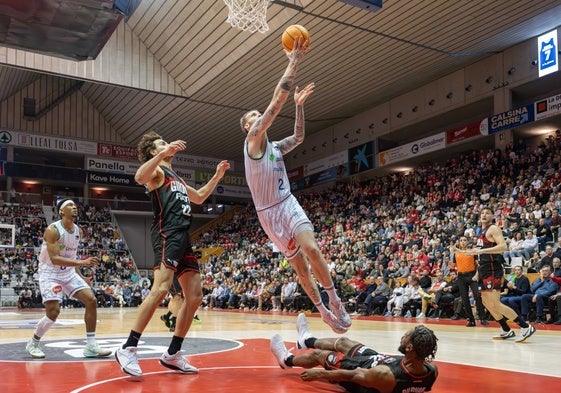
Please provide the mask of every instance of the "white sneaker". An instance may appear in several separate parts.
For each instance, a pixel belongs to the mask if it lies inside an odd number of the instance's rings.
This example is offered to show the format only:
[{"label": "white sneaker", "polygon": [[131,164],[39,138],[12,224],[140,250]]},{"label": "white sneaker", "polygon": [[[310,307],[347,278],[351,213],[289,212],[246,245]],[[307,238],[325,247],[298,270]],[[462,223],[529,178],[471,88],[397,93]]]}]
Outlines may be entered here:
[{"label": "white sneaker", "polygon": [[270,343],[270,347],[277,360],[280,367],[284,369],[288,368],[285,362],[288,357],[292,355],[292,354],[286,347],[282,338],[279,334],[275,334],[271,339]]},{"label": "white sneaker", "polygon": [[502,331],[501,329],[501,333],[497,334],[499,335],[493,336],[494,341],[495,340],[504,340],[515,337],[515,332],[512,330],[506,331]]},{"label": "white sneaker", "polygon": [[521,328],[521,337],[515,341],[517,342],[515,343],[520,343],[525,341],[537,331],[533,325],[530,325],[526,328]]},{"label": "white sneaker", "polygon": [[169,355],[167,351],[163,353],[158,362],[163,366],[168,368],[174,370],[187,374],[196,374],[200,371],[197,368],[189,364],[189,362],[182,355],[182,351],[178,351],[175,355]]},{"label": "white sneaker", "polygon": [[341,301],[338,301],[337,304],[329,302],[329,307],[330,309],[344,327],[348,329],[351,325],[352,321],[349,315]]},{"label": "white sneaker", "polygon": [[126,348],[118,348],[115,352],[115,356],[117,361],[121,367],[122,371],[127,374],[133,376],[142,376],[142,371],[139,365],[138,360],[137,347],[128,347]]},{"label": "white sneaker", "polygon": [[326,324],[330,326],[333,331],[338,334],[343,334],[347,332],[348,328],[343,325],[342,323],[331,311],[327,310],[328,311],[321,315],[322,319]]},{"label": "white sneaker", "polygon": [[297,318],[296,322],[296,326],[298,334],[297,343],[297,349],[308,349],[305,343],[305,340],[313,336],[311,334],[309,331],[308,322],[305,313],[300,313]]},{"label": "white sneaker", "polygon": [[415,317],[418,319],[422,319],[426,318],[426,315],[425,314],[421,312],[422,313],[420,313]]},{"label": "white sneaker", "polygon": [[86,357],[105,357],[111,355],[112,351],[110,349],[102,348],[97,344],[89,344],[84,347],[83,354]]},{"label": "white sneaker", "polygon": [[44,353],[41,349],[39,342],[35,341],[32,339],[27,343],[26,347],[26,351],[30,354],[32,358],[45,358],[45,354]]}]

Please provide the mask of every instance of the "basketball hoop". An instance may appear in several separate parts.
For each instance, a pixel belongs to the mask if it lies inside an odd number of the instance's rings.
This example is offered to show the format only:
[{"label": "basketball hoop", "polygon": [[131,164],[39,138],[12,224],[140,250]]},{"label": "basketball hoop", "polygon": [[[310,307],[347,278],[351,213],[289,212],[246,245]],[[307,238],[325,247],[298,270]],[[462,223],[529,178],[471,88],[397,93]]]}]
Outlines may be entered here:
[{"label": "basketball hoop", "polygon": [[226,22],[244,31],[248,31],[251,33],[258,31],[264,33],[269,30],[266,18],[266,14],[267,8],[271,0],[224,0],[224,3],[228,6],[229,14]]}]

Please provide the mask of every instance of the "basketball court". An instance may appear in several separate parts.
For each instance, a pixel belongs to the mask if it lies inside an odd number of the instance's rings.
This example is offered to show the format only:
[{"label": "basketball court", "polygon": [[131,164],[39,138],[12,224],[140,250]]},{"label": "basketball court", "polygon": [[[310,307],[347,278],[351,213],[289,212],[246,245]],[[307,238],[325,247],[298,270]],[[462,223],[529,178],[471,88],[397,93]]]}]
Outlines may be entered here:
[{"label": "basketball court", "polygon": [[[333,94],[313,103],[317,120],[308,127],[315,133],[354,114],[347,111],[333,117],[332,101],[349,102],[356,93],[347,86],[358,86],[372,95],[362,97],[361,107],[388,86],[373,84],[386,79],[368,70],[412,70],[405,76],[419,85],[435,78],[404,63],[398,45],[408,43],[415,51],[409,60],[428,67],[443,63],[443,55],[457,60],[467,53],[474,58],[496,52],[493,46],[482,46],[485,51],[450,52],[408,40],[379,31],[375,27],[359,29],[367,36],[352,43],[357,49],[352,56],[340,56],[338,51],[348,51],[349,44],[341,42],[352,22],[340,22],[334,28],[327,24],[336,22],[323,2],[306,1],[307,8],[296,6],[297,2],[272,1],[270,19],[266,19],[267,1],[255,1],[265,8],[250,15],[232,7],[245,2],[229,1],[228,21],[234,30],[227,32],[222,20],[209,24],[207,2],[191,2],[195,12],[175,13],[182,4],[143,2],[137,14],[115,34],[121,40],[113,46],[126,56],[115,61],[121,65],[123,59],[134,58],[141,47],[144,61],[155,53],[158,67],[135,72],[141,82],[108,81],[102,76],[84,76],[79,69],[69,76],[100,82],[101,89],[83,87],[85,98],[98,96],[104,107],[114,107],[120,123],[123,112],[136,114],[124,140],[136,140],[144,130],[136,124],[169,130],[168,138],[184,137],[186,123],[199,132],[190,134],[191,153],[203,156],[235,156],[229,149],[242,149],[234,143],[209,143],[209,134],[201,125],[220,131],[222,140],[230,142],[239,138],[240,130],[209,122],[210,118],[228,121],[234,113],[237,120],[240,108],[218,102],[245,102],[250,88],[270,95],[274,86],[267,79],[271,69],[287,60],[272,49],[281,50],[281,32],[289,23],[306,23],[317,51],[324,55],[309,59],[308,72],[316,78],[321,70],[325,86],[333,89]],[[158,365],[158,358],[167,348],[172,335],[159,318],[165,309],[158,310],[145,331],[139,346],[140,364],[145,375],[139,379],[124,375],[113,356],[105,359],[82,358],[82,348],[85,344],[84,309],[63,309],[56,323],[41,340],[46,359],[32,359],[24,348],[44,310],[3,309],[0,313],[0,365],[3,392],[77,393],[120,392],[250,392],[269,393],[345,392],[339,385],[319,381],[305,382],[298,377],[302,369],[281,370],[269,348],[269,339],[279,332],[294,351],[296,313],[200,310],[201,323],[194,323],[182,348],[191,363],[201,371],[195,375],[182,375]],[[496,393],[553,391],[561,385],[561,371],[558,365],[561,352],[561,326],[537,324],[538,331],[525,343],[491,340],[500,328],[494,321],[487,327],[466,328],[465,321],[427,320],[422,322],[435,331],[439,341],[436,363],[440,373],[432,392],[483,392]],[[414,319],[355,316],[347,337],[363,343],[382,353],[396,353],[400,338],[406,331],[421,322]],[[124,308],[98,309],[97,341],[103,347],[114,350],[126,340],[136,315],[136,309]],[[485,17],[495,22],[497,13],[493,12],[473,18],[472,23],[446,22],[454,27],[454,34],[440,34],[444,38],[469,35]],[[336,336],[315,314],[309,317],[311,331],[317,337]],[[336,142],[350,138],[349,132],[335,132],[327,139],[315,138],[317,145],[337,149]],[[131,103],[116,91],[128,83],[138,89],[137,99]],[[197,109],[211,99],[216,101],[205,107],[231,110],[219,116]],[[183,50],[205,66],[184,69],[192,59],[174,56]],[[340,10],[358,25],[364,24],[356,10],[348,8]],[[461,84],[461,95],[446,91],[448,101],[470,93],[473,86]],[[338,67],[328,74],[322,67],[325,60],[339,58]],[[356,128],[355,142],[370,141],[363,128]],[[182,32],[181,40],[160,42],[160,36]],[[167,96],[157,106],[146,97],[153,92]],[[38,67],[42,72],[59,74],[57,60],[55,69],[50,63]],[[292,128],[293,118],[285,116],[277,121],[281,128]],[[170,82],[169,87],[156,78],[158,89],[150,84],[159,71]],[[231,67],[236,77],[219,78],[218,70]],[[389,119],[382,116],[375,124],[373,119],[368,128],[385,127]],[[353,67],[369,77],[362,81],[347,71]],[[8,65],[21,66],[17,56],[6,55]],[[375,56],[363,47],[384,49],[384,56]],[[194,30],[207,42],[177,26],[189,26]],[[228,100],[211,97],[220,93],[231,95]],[[84,135],[79,138],[98,140],[100,135]],[[322,23],[332,34],[319,34]],[[275,31],[274,41],[266,35],[256,34]],[[219,58],[213,45],[224,47]],[[490,75],[482,85],[491,90]],[[540,6],[532,4],[525,12],[530,13]],[[550,0],[543,7],[554,9],[554,2]],[[256,35],[239,35],[236,28]],[[446,17],[451,18],[463,14],[457,10]],[[456,63],[441,72],[455,71]],[[258,67],[253,56],[258,56],[263,65]],[[433,99],[427,102],[427,108],[439,102]],[[417,115],[418,106],[406,110]],[[192,45],[202,44],[207,46],[204,51]],[[516,9],[511,19],[519,19]],[[165,119],[167,123],[157,122],[155,118]],[[499,33],[491,30],[489,38]],[[203,121],[197,122],[196,111]],[[397,120],[405,113],[398,112]]]},{"label": "basketball court", "polygon": [[[2,372],[2,386],[6,392],[135,392],[186,391],[299,393],[310,392],[344,392],[340,386],[320,381],[304,382],[298,377],[302,369],[282,370],[269,349],[269,338],[279,332],[287,342],[287,347],[294,347],[296,314],[275,312],[202,311],[198,313],[202,322],[193,324],[183,348],[191,363],[200,369],[199,375],[182,375],[164,368],[158,364],[158,358],[167,348],[171,335],[159,318],[165,309],[158,310],[143,336],[139,347],[140,361],[144,374],[141,380],[136,380],[123,374],[113,356],[106,359],[84,359],[81,353],[85,340],[82,309],[64,309],[54,326],[41,341],[46,358],[42,360],[32,359],[25,351],[26,342],[32,336],[35,322],[43,316],[43,310],[21,311],[13,310],[0,312],[0,360]],[[525,343],[518,344],[513,341],[495,341],[490,338],[500,329],[495,321],[487,327],[466,328],[463,321],[439,320],[428,319],[423,322],[434,330],[439,340],[436,361],[441,373],[432,391],[439,393],[448,392],[482,392],[505,393],[514,391],[531,392],[552,391],[561,384],[561,373],[558,366],[558,355],[561,351],[561,327],[553,325],[537,325],[538,332]],[[405,331],[419,323],[413,319],[355,316],[347,336],[364,343],[382,353],[396,353],[399,340]],[[101,346],[113,349],[125,341],[135,316],[136,309],[99,309],[97,339]],[[313,313],[309,318],[312,333],[319,337],[332,337],[336,335]]]}]

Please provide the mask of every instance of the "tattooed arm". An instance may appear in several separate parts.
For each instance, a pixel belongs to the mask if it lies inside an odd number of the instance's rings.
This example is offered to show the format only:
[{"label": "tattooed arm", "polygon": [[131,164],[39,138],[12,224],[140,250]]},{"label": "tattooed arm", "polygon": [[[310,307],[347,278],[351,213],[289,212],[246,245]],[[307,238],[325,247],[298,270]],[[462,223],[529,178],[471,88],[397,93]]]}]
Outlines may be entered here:
[{"label": "tattooed arm", "polygon": [[301,92],[297,86],[295,90],[294,97],[296,105],[296,117],[293,135],[287,137],[280,141],[279,145],[281,152],[283,155],[289,152],[304,141],[305,132],[304,121],[304,103],[309,96],[313,91],[315,84],[310,82]]},{"label": "tattooed arm", "polygon": [[304,42],[296,41],[292,51],[286,53],[289,59],[289,62],[284,74],[276,86],[273,97],[269,105],[263,114],[253,125],[249,131],[248,134],[249,139],[264,137],[267,130],[271,125],[273,121],[279,113],[287,99],[293,84],[294,79],[296,74],[297,66],[302,59],[307,49],[305,49]]}]

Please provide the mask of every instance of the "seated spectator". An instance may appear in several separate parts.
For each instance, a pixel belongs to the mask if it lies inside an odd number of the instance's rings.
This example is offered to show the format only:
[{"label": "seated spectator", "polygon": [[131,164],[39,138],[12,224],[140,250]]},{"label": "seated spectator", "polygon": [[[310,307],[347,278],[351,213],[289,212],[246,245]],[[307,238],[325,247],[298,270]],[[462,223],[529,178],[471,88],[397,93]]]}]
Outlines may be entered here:
[{"label": "seated spectator", "polygon": [[[561,259],[561,238],[560,236],[557,240],[557,243],[554,249],[554,254],[553,252],[554,257],[557,257]],[[561,218],[561,215],[560,216]]]},{"label": "seated spectator", "polygon": [[542,267],[546,265],[550,266],[551,270],[553,270],[553,258],[554,258],[553,254],[553,250],[552,246],[548,245],[545,248],[545,255],[544,255],[536,266],[532,266],[537,270],[535,271],[540,271]]},{"label": "seated spectator", "polygon": [[410,276],[408,279],[408,283],[404,291],[404,301],[403,308],[402,312],[405,318],[409,318],[416,315],[421,312],[421,307],[422,303],[421,300],[420,287],[418,278]]},{"label": "seated spectator", "polygon": [[526,230],[526,238],[521,242],[520,250],[514,251],[510,254],[511,258],[513,256],[518,257],[522,256],[526,262],[530,259],[533,254],[537,249],[538,245],[538,240],[535,238],[532,230]]},{"label": "seated spectator", "polygon": [[405,260],[401,260],[400,263],[400,265],[395,274],[395,277],[402,278],[407,278],[410,274],[410,269]]},{"label": "seated spectator", "polygon": [[357,292],[361,292],[365,290],[367,286],[359,272],[352,277],[353,278],[348,279],[348,283],[354,287]]},{"label": "seated spectator", "polygon": [[212,308],[216,307],[216,304],[219,298],[222,294],[224,292],[224,288],[221,283],[218,281],[214,283],[214,287],[211,293],[206,296],[203,300],[202,304],[205,309]]},{"label": "seated spectator", "polygon": [[108,284],[105,284],[101,286],[104,293],[105,301],[109,303],[110,307],[114,307],[115,301],[116,299],[114,295],[114,291],[112,287]]},{"label": "seated spectator", "polygon": [[363,315],[370,315],[374,310],[374,313],[381,313],[386,307],[387,302],[391,294],[392,289],[388,285],[384,280],[384,276],[378,276],[375,281],[376,283],[376,287],[366,298],[364,302],[366,306],[366,309]]},{"label": "seated spectator", "polygon": [[500,299],[502,303],[512,308],[519,313],[520,309],[520,303],[522,295],[530,293],[530,283],[527,277],[523,274],[523,270],[521,266],[515,266],[513,269],[513,274],[508,277],[504,282],[504,287]]},{"label": "seated spectator", "polygon": [[18,308],[22,309],[27,308],[31,308],[32,300],[32,292],[30,288],[23,288],[25,289],[21,290],[19,295],[18,302]]},{"label": "seated spectator", "polygon": [[216,302],[215,307],[218,308],[223,309],[227,307],[234,284],[234,282],[233,278],[228,278],[224,284],[224,291],[220,294],[216,300]]},{"label": "seated spectator", "polygon": [[420,288],[419,293],[421,296],[421,312],[416,318],[425,318],[428,310],[428,306],[431,305],[434,309],[438,309],[438,302],[442,294],[442,291],[447,284],[441,271],[437,271],[435,280],[427,290]]},{"label": "seated spectator", "polygon": [[[550,324],[561,325],[561,277],[551,275],[551,279],[559,286],[558,292],[550,297],[548,304],[549,308],[550,318],[546,322],[546,324]],[[555,258],[553,261],[559,263],[559,258]]]},{"label": "seated spectator", "polygon": [[342,279],[340,282],[338,292],[339,296],[343,302],[350,302],[352,299],[355,303],[354,299],[357,293],[356,292],[355,288],[351,285],[350,285],[346,279]]},{"label": "seated spectator", "polygon": [[126,281],[122,290],[122,294],[125,307],[126,306],[131,306],[132,289],[131,288],[129,283],[127,282]]},{"label": "seated spectator", "polygon": [[297,281],[297,286],[294,293],[293,307],[293,311],[312,310],[314,306],[311,300],[303,289],[298,279]]},{"label": "seated spectator", "polygon": [[131,301],[130,303],[131,307],[135,307],[139,306],[142,302],[143,298],[142,295],[142,291],[139,285],[135,285],[133,291],[132,289]]},{"label": "seated spectator", "polygon": [[561,216],[558,209],[553,209],[551,219],[549,225],[550,225],[550,229],[554,238],[555,239],[559,240],[561,232]]},{"label": "seated spectator", "polygon": [[503,256],[506,262],[510,264],[513,257],[518,256],[515,254],[521,252],[522,248],[523,239],[522,232],[515,232],[512,238],[507,239],[509,250],[504,252]]},{"label": "seated spectator", "polygon": [[[555,257],[553,258],[552,267],[552,275],[551,273],[552,278],[557,277],[555,278],[560,278],[561,276],[561,258],[557,257]],[[554,281],[558,282],[555,280],[554,280]]]},{"label": "seated spectator", "polygon": [[418,278],[419,276],[419,284],[422,289],[426,291],[430,288],[433,282],[429,274],[429,270],[425,269],[421,269],[420,268]]},{"label": "seated spectator", "polygon": [[440,300],[439,307],[442,311],[447,305],[452,305],[452,309],[453,313],[450,319],[459,319],[460,315],[464,314],[463,309],[463,304],[461,299],[459,286],[461,284],[458,278],[458,273],[454,271],[450,271],[450,279],[447,285],[442,290],[443,294]]},{"label": "seated spectator", "polygon": [[544,303],[552,296],[556,294],[559,288],[558,284],[551,279],[551,268],[547,265],[540,270],[540,277],[535,280],[534,281],[531,286],[531,293],[522,295],[520,310],[523,318],[528,319],[531,304],[535,304],[536,310],[536,314],[535,323],[541,323],[545,322],[543,317]]},{"label": "seated spectator", "polygon": [[363,290],[358,291],[358,294],[355,299],[357,305],[364,304],[368,296],[375,290],[377,286],[376,279],[374,276],[369,276]]},{"label": "seated spectator", "polygon": [[387,317],[392,316],[397,317],[401,316],[404,300],[404,294],[405,288],[401,284],[400,280],[395,280],[394,288],[390,297],[387,302],[386,309],[386,313],[383,315]]},{"label": "seated spectator", "polygon": [[544,250],[547,243],[553,241],[553,236],[549,225],[545,222],[545,218],[541,217],[538,221],[539,223],[536,229],[536,236],[539,246],[539,250]]},{"label": "seated spectator", "polygon": [[276,279],[270,280],[272,279],[267,278],[264,285],[261,297],[261,310],[271,310],[278,311],[278,305],[277,303],[280,296],[280,291],[281,287],[280,282]]},{"label": "seated spectator", "polygon": [[[287,311],[291,309],[292,303],[294,300],[294,293],[296,289],[296,284],[291,278],[284,276],[282,282],[281,288],[280,303],[280,307],[282,311]],[[346,283],[346,279],[343,279],[344,280]]]}]

